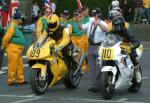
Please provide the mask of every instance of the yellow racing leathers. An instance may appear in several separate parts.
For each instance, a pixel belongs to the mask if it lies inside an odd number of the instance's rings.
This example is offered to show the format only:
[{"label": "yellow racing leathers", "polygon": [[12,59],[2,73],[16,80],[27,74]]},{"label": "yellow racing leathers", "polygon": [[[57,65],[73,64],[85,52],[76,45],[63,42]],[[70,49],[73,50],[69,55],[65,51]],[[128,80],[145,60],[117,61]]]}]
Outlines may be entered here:
[{"label": "yellow racing leathers", "polygon": [[54,48],[60,48],[61,50],[67,46],[70,42],[69,29],[68,28],[64,28],[61,26],[59,26],[57,30],[52,32],[51,31],[47,32],[43,32],[45,33],[42,35],[47,35],[47,33],[50,37],[52,39],[56,41],[56,47]]},{"label": "yellow racing leathers", "polygon": [[7,54],[8,64],[8,76],[7,83],[10,84],[16,81],[18,83],[23,83],[24,81],[24,74],[23,65],[22,56],[22,52],[24,48],[25,40],[23,36],[23,33],[19,30],[18,26],[15,21],[12,20],[8,25],[6,32],[3,38],[3,42],[2,42]]},{"label": "yellow racing leathers", "polygon": [[62,39],[61,37],[59,41],[58,39],[58,43],[59,45],[57,46],[62,46],[63,48],[67,46],[70,42],[69,31],[66,27],[65,29],[63,29],[62,35]]}]

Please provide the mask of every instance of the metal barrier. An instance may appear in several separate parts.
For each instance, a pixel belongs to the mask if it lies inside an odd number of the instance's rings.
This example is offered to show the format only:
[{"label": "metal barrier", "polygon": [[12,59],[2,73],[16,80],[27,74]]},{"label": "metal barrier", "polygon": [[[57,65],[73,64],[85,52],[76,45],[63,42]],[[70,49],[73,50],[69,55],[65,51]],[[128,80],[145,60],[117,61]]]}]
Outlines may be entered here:
[{"label": "metal barrier", "polygon": [[133,25],[132,26],[133,36],[137,39],[143,41],[150,41],[150,24],[135,24]]},{"label": "metal barrier", "polygon": [[22,30],[25,40],[25,44],[23,54],[26,54],[26,52],[30,45],[34,42],[34,38],[33,31],[28,29],[24,29]]}]

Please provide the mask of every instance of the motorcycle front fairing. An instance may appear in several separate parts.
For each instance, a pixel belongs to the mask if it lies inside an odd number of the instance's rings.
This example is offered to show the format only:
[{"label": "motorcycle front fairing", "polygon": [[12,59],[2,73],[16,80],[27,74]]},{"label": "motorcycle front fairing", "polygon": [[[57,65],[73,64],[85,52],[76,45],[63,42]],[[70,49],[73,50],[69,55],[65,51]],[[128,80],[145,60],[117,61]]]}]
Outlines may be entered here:
[{"label": "motorcycle front fairing", "polygon": [[116,60],[116,64],[118,69],[120,73],[117,81],[116,82],[115,89],[119,89],[127,86],[127,87],[131,85],[132,78],[133,76],[133,71],[134,71],[133,67],[134,69],[133,64],[129,56],[123,56],[117,59],[119,60]]},{"label": "motorcycle front fairing", "polygon": [[[99,60],[102,60],[103,62],[103,66],[101,70],[101,72],[112,72],[113,76],[112,84],[116,84],[115,88],[117,89],[123,86],[123,85],[127,85],[131,84],[128,82],[131,81],[131,78],[128,77],[132,77],[133,74],[132,73],[131,66],[133,66],[132,62],[129,62],[132,60],[127,60],[127,62],[125,58],[129,57],[128,56],[124,54],[121,53],[122,49],[120,47],[120,43],[121,45],[122,41],[116,41],[118,40],[111,41],[112,39],[110,40],[106,40],[106,41],[102,43],[101,47],[99,49]],[[119,80],[115,81],[116,75],[120,76],[122,77],[118,77],[118,79]],[[128,64],[123,64],[121,63],[123,59],[124,57],[124,63],[128,62]],[[120,65],[121,64],[123,65]]]},{"label": "motorcycle front fairing", "polygon": [[118,69],[116,65],[117,65],[116,62],[117,64],[116,60],[117,62],[116,57],[118,60],[117,56],[118,57],[119,54],[120,56],[120,52],[121,50],[120,49],[116,51],[115,48],[117,48],[119,44],[119,43],[111,47],[108,47],[104,46],[103,42],[99,49],[99,58],[98,58],[101,62],[102,60],[102,66],[103,64],[101,71],[102,72],[111,72],[113,75],[112,85],[113,84],[115,83],[115,78],[117,74]]},{"label": "motorcycle front fairing", "polygon": [[[51,52],[51,48],[49,47],[53,46],[57,46],[58,45],[54,43],[56,42],[48,37],[43,37],[45,38],[40,38],[34,43],[30,46],[28,50],[26,55],[27,55],[28,62],[30,67],[33,69],[41,69],[41,76],[45,77],[46,76],[46,72],[47,68],[49,68],[53,75],[53,79],[49,86],[51,87],[52,86],[58,82],[62,77],[64,77],[67,71],[67,67],[62,59],[55,55],[52,55]],[[60,51],[59,55],[62,57],[62,53]]]},{"label": "motorcycle front fairing", "polygon": [[50,57],[50,51],[51,53],[50,49],[50,45],[54,45],[55,43],[55,41],[54,40],[50,40],[50,38],[48,37],[42,37],[44,38],[40,38],[28,48],[26,56],[27,56],[27,59],[32,60],[38,60],[42,59],[42,60],[48,57],[49,55]]}]

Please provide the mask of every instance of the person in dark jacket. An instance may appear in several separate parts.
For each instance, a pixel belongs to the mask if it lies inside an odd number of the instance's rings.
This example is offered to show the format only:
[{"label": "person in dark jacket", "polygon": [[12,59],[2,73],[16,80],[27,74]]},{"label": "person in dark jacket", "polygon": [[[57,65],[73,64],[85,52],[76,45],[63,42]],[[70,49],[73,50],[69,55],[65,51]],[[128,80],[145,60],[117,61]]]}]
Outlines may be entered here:
[{"label": "person in dark jacket", "polygon": [[1,24],[0,27],[0,74],[2,74],[6,72],[2,70],[3,59],[4,55],[4,50],[2,48],[2,39],[4,34],[4,30]]},{"label": "person in dark jacket", "polygon": [[121,7],[123,15],[125,19],[125,21],[130,22],[131,22],[132,18],[133,11],[133,7],[131,5],[131,1],[129,0],[123,0],[121,3]]},{"label": "person in dark jacket", "polygon": [[134,15],[133,23],[135,24],[138,23],[138,25],[141,21],[142,8],[143,2],[142,0],[134,0],[135,4]]}]

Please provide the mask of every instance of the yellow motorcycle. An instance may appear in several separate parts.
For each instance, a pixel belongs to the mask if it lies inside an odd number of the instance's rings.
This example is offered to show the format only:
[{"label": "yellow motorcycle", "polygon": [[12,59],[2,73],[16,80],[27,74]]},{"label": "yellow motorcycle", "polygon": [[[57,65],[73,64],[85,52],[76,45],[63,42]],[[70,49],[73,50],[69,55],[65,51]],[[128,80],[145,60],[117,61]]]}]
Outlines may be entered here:
[{"label": "yellow motorcycle", "polygon": [[[78,64],[74,61],[72,56],[73,54],[73,50],[65,51],[62,52],[56,53],[54,49],[57,45],[55,41],[49,38],[51,37],[47,36],[44,36],[46,37],[40,37],[36,42],[31,45],[27,51],[27,56],[29,67],[31,68],[30,75],[30,86],[33,92],[37,94],[38,95],[44,94],[48,87],[50,87],[54,86],[60,82],[62,82],[63,80],[64,85],[69,89],[73,89],[77,87],[79,85],[81,77],[81,66],[83,61],[85,57],[86,56],[82,55],[80,60],[79,64]],[[64,52],[67,52],[68,56],[66,57],[62,56]]]}]

